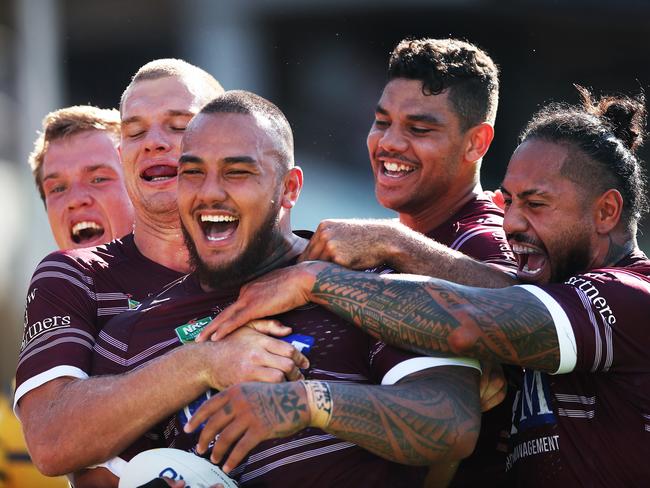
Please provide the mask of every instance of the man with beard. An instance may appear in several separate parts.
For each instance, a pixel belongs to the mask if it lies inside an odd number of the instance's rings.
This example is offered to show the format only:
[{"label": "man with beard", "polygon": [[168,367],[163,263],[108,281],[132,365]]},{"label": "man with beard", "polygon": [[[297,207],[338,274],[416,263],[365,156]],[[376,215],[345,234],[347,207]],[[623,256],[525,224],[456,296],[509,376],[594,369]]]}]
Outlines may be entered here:
[{"label": "man with beard", "polygon": [[[420,486],[429,463],[461,459],[473,450],[480,420],[477,365],[461,358],[418,357],[375,340],[319,306],[305,306],[276,317],[291,328],[311,363],[304,373],[308,381],[281,384],[245,383],[215,396],[204,404],[215,414],[205,428],[212,440],[219,433],[211,458],[218,463],[230,442],[237,444],[223,465],[244,486]],[[148,355],[187,348],[194,335],[237,296],[238,288],[249,279],[291,264],[304,249],[308,241],[290,231],[290,213],[302,186],[302,172],[293,162],[293,138],[287,120],[275,105],[249,92],[231,91],[209,103],[191,122],[183,139],[178,191],[179,209],[195,272],[173,284],[135,310],[113,318],[98,339],[98,348],[94,358],[94,374],[117,373],[137,367]],[[197,439],[173,420],[161,429],[169,446],[193,449]],[[197,453],[205,452],[209,442],[202,434]],[[215,429],[217,420],[226,420]]]},{"label": "man with beard", "polygon": [[[238,302],[223,312],[203,333],[204,338],[217,330],[217,339],[253,317],[276,314],[313,301],[354,322],[364,330],[385,341],[425,353],[444,351],[526,367],[522,388],[515,401],[508,468],[519,486],[645,486],[650,476],[647,460],[650,453],[650,341],[646,325],[650,310],[650,260],[639,250],[636,240],[637,223],[647,208],[643,172],[634,152],[644,137],[645,106],[641,100],[610,96],[595,102],[587,90],[581,88],[583,107],[552,105],[541,110],[529,123],[510,162],[502,186],[506,203],[504,227],[519,262],[518,277],[525,285],[490,290],[463,286],[437,279],[410,280],[352,272],[332,264],[309,262],[273,273],[243,287]],[[199,411],[192,422],[201,422],[206,415]]]},{"label": "man with beard", "polygon": [[71,249],[99,245],[121,237],[131,232],[133,227],[133,208],[124,184],[124,176],[118,150],[120,134],[120,119],[118,110],[101,109],[91,106],[73,106],[51,112],[43,119],[43,132],[39,134],[29,160],[38,190],[45,205],[53,235],[60,249]]},{"label": "man with beard", "polygon": [[[28,291],[23,339],[17,370],[14,408],[21,421],[32,459],[41,472],[48,475],[64,474],[102,462],[116,455],[159,421],[181,408],[209,386],[220,388],[241,380],[283,381],[285,374],[292,378],[301,377],[297,367],[305,360],[287,343],[256,332],[251,328],[230,344],[215,348],[185,348],[130,375],[90,378],[93,348],[102,328],[112,316],[138,306],[138,302],[188,271],[188,257],[180,229],[176,200],[176,175],[181,138],[187,124],[205,103],[224,91],[218,82],[206,72],[181,60],[163,59],[147,63],[135,75],[121,98],[121,154],[127,188],[135,209],[135,232],[105,246],[50,254],[37,267]],[[185,367],[193,367],[197,375],[182,374]],[[83,483],[77,475],[76,487]]]}]

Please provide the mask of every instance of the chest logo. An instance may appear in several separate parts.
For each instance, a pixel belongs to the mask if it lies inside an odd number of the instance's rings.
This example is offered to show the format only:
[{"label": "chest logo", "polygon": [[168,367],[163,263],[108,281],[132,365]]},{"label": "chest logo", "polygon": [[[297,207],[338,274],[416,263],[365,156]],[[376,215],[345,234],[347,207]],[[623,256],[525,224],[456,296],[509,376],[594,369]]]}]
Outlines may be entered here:
[{"label": "chest logo", "polygon": [[201,331],[212,321],[213,317],[212,316],[208,316],[203,318],[190,320],[189,322],[180,326],[175,329],[176,334],[182,343],[186,344],[194,341]]}]

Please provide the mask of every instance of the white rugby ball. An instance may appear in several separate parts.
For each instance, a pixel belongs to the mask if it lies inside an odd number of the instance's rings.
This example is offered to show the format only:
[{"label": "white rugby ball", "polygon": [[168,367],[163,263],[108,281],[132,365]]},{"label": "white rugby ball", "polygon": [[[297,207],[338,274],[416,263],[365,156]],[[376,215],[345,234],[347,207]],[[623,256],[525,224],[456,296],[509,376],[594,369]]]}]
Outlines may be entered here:
[{"label": "white rugby ball", "polygon": [[129,461],[125,466],[119,482],[119,488],[136,488],[156,478],[165,476],[174,480],[184,480],[187,486],[193,488],[208,488],[220,482],[226,488],[237,488],[237,484],[230,478],[217,466],[205,459],[186,451],[169,448],[159,448],[141,452]]}]

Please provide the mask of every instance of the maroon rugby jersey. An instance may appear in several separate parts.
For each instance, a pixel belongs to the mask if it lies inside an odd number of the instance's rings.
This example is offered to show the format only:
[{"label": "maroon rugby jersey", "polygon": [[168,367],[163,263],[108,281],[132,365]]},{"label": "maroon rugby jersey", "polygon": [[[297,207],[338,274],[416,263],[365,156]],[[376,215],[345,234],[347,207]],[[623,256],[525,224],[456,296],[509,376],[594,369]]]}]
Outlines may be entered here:
[{"label": "maroon rugby jersey", "polygon": [[181,274],[157,264],[143,256],[135,246],[133,233],[123,238],[98,247],[55,252],[43,259],[34,272],[28,291],[24,321],[24,330],[16,376],[15,405],[22,396],[33,389],[55,378],[65,376],[85,378],[89,375],[92,362],[92,349],[99,332],[111,317],[136,305],[139,301],[160,290],[166,284],[179,278]]},{"label": "maroon rugby jersey", "polygon": [[504,213],[492,200],[486,192],[477,195],[465,204],[453,215],[449,219],[432,230],[426,233],[426,236],[451,248],[485,263],[490,263],[500,266],[507,272],[516,273],[517,267],[517,262],[507,242],[506,235],[502,228]]},{"label": "maroon rugby jersey", "polygon": [[[515,275],[517,268],[516,260],[508,244],[503,227],[503,212],[492,200],[487,193],[481,193],[469,201],[445,222],[425,234],[431,238],[455,250],[459,251],[480,261],[498,266],[505,272]],[[488,478],[492,486],[503,486],[505,482],[505,471],[507,448],[507,439],[511,423],[511,408],[514,396],[510,387],[506,399],[499,405],[482,415],[481,431],[473,454],[462,461],[451,485],[455,488],[483,486]],[[521,369],[507,366],[509,375],[517,377],[521,375]]]},{"label": "maroon rugby jersey", "polygon": [[[257,446],[233,474],[243,486],[273,486],[330,487],[334,486],[413,487],[421,485],[426,469],[392,463],[350,443],[317,429],[309,428],[288,438],[266,441]],[[237,290],[230,293],[203,293],[195,275],[188,275],[153,298],[142,303],[138,310],[129,311],[112,319],[102,332],[95,346],[93,374],[119,374],[141,365],[182,344],[174,329],[180,326],[208,317],[213,317],[236,299]],[[293,328],[293,333],[310,337],[314,342],[309,352],[310,367],[305,373],[305,378],[368,384],[391,384],[413,372],[443,364],[458,364],[454,358],[422,358],[379,342],[320,306],[309,304],[276,317],[284,324]],[[183,434],[175,419],[161,428],[164,446],[191,449],[196,443],[196,437]],[[121,456],[127,460],[144,447],[152,447],[150,434],[147,440],[138,442],[135,449],[130,449]]]},{"label": "maroon rugby jersey", "polygon": [[513,410],[513,427],[508,465],[519,486],[533,487],[564,486],[617,487],[649,486],[650,479],[650,262],[643,253],[637,252],[628,256],[614,267],[594,270],[569,278],[565,283],[540,286],[521,285],[542,301],[553,318],[560,340],[561,364],[557,374],[550,375],[528,370]]}]

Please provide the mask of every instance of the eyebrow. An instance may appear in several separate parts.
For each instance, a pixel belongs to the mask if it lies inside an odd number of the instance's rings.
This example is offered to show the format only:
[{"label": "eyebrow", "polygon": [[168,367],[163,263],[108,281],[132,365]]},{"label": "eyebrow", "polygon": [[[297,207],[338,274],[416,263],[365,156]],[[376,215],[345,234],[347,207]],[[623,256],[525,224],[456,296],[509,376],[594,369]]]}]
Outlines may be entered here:
[{"label": "eyebrow", "polygon": [[202,164],[205,162],[200,157],[189,154],[187,155],[181,155],[179,159],[179,164],[186,164],[193,163],[198,164]]},{"label": "eyebrow", "polygon": [[[519,198],[525,198],[533,195],[542,196],[548,196],[548,192],[538,189],[535,188],[521,192],[515,195]],[[504,193],[510,195],[512,194],[502,185],[501,185],[499,189]]]},{"label": "eyebrow", "polygon": [[[226,164],[234,164],[239,163],[252,164],[256,164],[257,162],[255,159],[249,156],[245,156],[233,156],[224,158],[223,161]],[[200,157],[193,155],[189,154],[187,155],[182,155],[179,159],[179,164],[188,164],[192,163],[197,164],[204,164],[204,160]]]},{"label": "eyebrow", "polygon": [[[195,113],[190,111],[184,110],[175,110],[167,110],[165,113],[166,116],[175,117],[181,116],[190,117],[194,117]],[[135,115],[125,119],[121,121],[121,124],[124,125],[137,122],[143,118],[139,115]]]},{"label": "eyebrow", "polygon": [[[103,169],[107,169],[113,171],[115,171],[113,167],[107,164],[100,163],[100,164],[91,165],[84,168],[84,172],[89,173],[95,172],[95,171]],[[43,177],[43,182],[50,179],[55,179],[61,177],[61,175],[58,171],[53,173],[50,173]]]},{"label": "eyebrow", "polygon": [[[406,116],[407,120],[414,122],[422,122],[433,125],[441,125],[442,123],[438,118],[432,115],[428,114],[411,114]],[[379,104],[376,107],[375,112],[389,117],[389,112]]]}]

